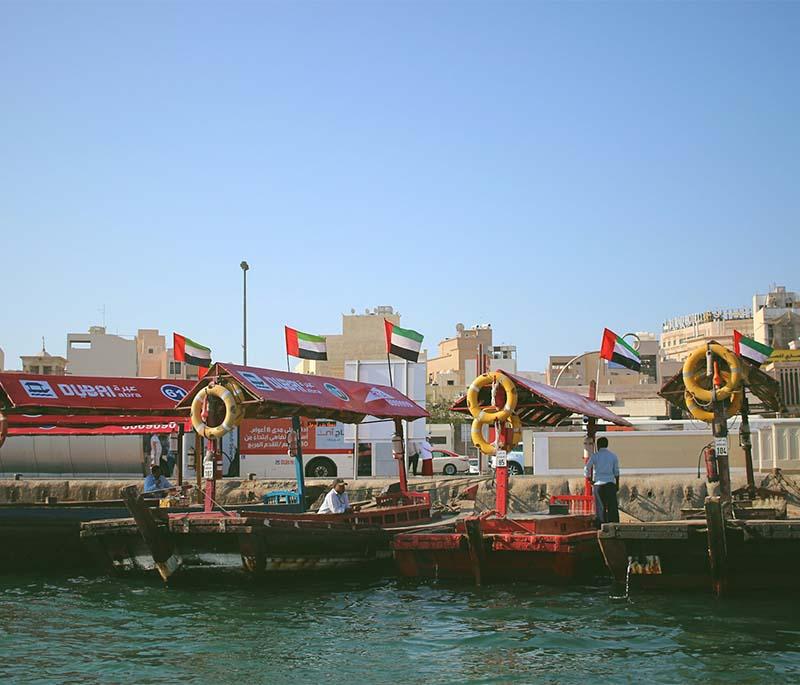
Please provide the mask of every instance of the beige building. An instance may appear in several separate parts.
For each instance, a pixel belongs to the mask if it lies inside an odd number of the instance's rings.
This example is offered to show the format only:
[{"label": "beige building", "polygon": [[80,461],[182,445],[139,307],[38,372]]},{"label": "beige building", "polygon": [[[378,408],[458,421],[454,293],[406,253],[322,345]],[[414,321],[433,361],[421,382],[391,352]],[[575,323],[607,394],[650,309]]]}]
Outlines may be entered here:
[{"label": "beige building", "polygon": [[639,373],[623,368],[617,368],[603,362],[599,356],[599,351],[586,352],[581,355],[555,355],[550,357],[546,373],[547,383],[555,386],[558,380],[558,387],[588,386],[591,380],[598,381],[598,387],[658,384],[661,377],[659,366],[663,360],[660,355],[659,344],[654,334],[641,332],[634,335],[639,339],[638,348],[642,363],[642,367]]},{"label": "beige building", "polygon": [[456,326],[456,335],[450,338],[446,338],[439,343],[437,356],[428,359],[427,364],[428,385],[427,392],[427,401],[434,403],[450,402],[464,394],[467,386],[479,373],[481,354],[487,370],[502,370],[517,374],[517,349],[515,345],[494,345],[491,324],[476,325],[469,329],[459,322]]},{"label": "beige building", "polygon": [[[22,368],[25,373],[41,375],[64,375],[67,363],[67,361],[64,357],[51,355],[46,351],[45,346],[44,339],[42,339],[42,351],[36,355],[21,356]],[[2,370],[2,363],[0,363],[0,370]]]},{"label": "beige building", "polygon": [[597,381],[597,400],[622,417],[668,417],[674,414],[666,401],[657,394],[663,384],[681,369],[680,362],[666,359],[661,352],[655,334],[640,332],[635,334],[639,340],[637,348],[643,362],[639,373],[623,368],[615,368],[601,360],[598,351],[587,352],[581,355],[556,355],[550,357],[546,374],[546,382],[551,385],[565,388],[588,397],[590,382]]},{"label": "beige building", "polygon": [[153,377],[195,380],[198,378],[198,367],[174,360],[174,349],[166,346],[166,337],[160,333],[158,329],[139,329],[136,336],[138,377]]},{"label": "beige building", "polygon": [[92,326],[86,334],[72,333],[67,336],[67,357],[71,375],[138,377],[152,377],[186,379],[193,380],[198,378],[198,367],[174,361],[173,349],[167,346],[166,337],[156,329],[139,329],[136,336],[132,338],[109,334],[100,326]]},{"label": "beige building", "polygon": [[793,292],[787,292],[785,286],[775,286],[767,295],[756,294],[753,299],[753,331],[752,338],[777,349],[788,349],[793,342],[800,338],[800,294]]},{"label": "beige building", "polygon": [[67,357],[70,374],[78,376],[110,376],[133,377],[137,376],[137,347],[135,338],[108,334],[104,326],[92,326],[87,333],[68,333],[67,338]]},{"label": "beige building", "polygon": [[732,350],[734,346],[734,329],[748,337],[754,337],[752,312],[746,308],[741,309],[708,311],[671,319],[662,324],[661,351],[666,358],[683,362],[696,347],[713,340]]},{"label": "beige building", "polygon": [[364,314],[356,314],[354,309],[349,315],[342,315],[342,333],[326,335],[327,361],[302,360],[295,366],[296,372],[340,378],[345,378],[345,360],[379,360],[386,359],[386,340],[384,318],[396,325],[400,325],[400,313],[394,311],[392,306],[379,306],[371,310],[367,309]]}]

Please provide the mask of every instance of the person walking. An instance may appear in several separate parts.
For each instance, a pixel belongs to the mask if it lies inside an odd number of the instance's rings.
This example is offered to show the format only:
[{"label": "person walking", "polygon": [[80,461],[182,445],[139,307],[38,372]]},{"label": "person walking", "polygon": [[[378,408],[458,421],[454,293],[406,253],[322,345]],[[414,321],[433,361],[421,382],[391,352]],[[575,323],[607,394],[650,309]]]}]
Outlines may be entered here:
[{"label": "person walking", "polygon": [[414,442],[413,447],[413,453],[409,455],[408,470],[415,476],[417,475],[418,465],[420,454],[420,448],[418,444]]},{"label": "person walking", "polygon": [[432,446],[430,442],[430,434],[420,444],[419,451],[422,461],[422,465],[421,474],[424,476],[433,476],[433,469]]},{"label": "person walking", "polygon": [[597,440],[597,451],[591,455],[584,468],[584,474],[593,484],[593,490],[598,528],[604,523],[619,522],[619,514],[617,494],[619,487],[619,460],[617,455],[608,449],[608,438],[602,437]]}]

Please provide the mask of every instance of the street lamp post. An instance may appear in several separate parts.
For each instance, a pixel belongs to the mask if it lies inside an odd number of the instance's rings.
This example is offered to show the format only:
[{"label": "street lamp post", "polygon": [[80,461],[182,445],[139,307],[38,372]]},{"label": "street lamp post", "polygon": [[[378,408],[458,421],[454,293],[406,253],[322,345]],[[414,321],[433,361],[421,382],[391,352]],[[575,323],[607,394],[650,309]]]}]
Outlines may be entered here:
[{"label": "street lamp post", "polygon": [[246,282],[247,282],[246,275],[250,265],[245,261],[241,261],[240,266],[243,272],[243,365],[247,366],[247,295]]}]

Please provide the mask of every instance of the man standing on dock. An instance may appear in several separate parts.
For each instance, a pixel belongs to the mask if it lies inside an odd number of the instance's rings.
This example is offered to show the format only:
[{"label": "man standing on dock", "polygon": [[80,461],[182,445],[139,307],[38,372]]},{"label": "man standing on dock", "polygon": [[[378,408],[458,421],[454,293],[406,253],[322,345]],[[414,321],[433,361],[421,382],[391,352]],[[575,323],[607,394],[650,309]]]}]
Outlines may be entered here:
[{"label": "man standing on dock", "polygon": [[584,471],[584,476],[592,481],[598,527],[604,523],[619,522],[619,515],[617,493],[619,486],[619,460],[616,454],[608,449],[608,438],[602,437],[597,440],[598,450],[590,457],[585,466]]}]

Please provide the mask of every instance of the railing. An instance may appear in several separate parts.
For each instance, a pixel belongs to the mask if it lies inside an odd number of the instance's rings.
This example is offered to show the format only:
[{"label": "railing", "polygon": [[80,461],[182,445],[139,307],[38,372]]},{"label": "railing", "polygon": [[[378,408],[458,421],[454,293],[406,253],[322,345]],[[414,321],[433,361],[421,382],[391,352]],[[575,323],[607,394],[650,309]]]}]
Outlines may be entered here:
[{"label": "railing", "polygon": [[550,504],[567,504],[569,508],[569,513],[577,515],[594,515],[595,511],[595,501],[593,495],[552,495],[550,498]]}]

